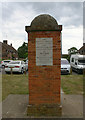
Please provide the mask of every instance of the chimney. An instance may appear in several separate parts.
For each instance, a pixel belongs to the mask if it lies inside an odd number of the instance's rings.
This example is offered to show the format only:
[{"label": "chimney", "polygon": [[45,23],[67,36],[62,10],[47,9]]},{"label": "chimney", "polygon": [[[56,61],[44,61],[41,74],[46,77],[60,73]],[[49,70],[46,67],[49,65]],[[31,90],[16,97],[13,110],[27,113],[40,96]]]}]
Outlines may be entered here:
[{"label": "chimney", "polygon": [[7,44],[7,40],[3,40],[3,43],[6,44]]},{"label": "chimney", "polygon": [[12,48],[12,43],[10,45]]}]

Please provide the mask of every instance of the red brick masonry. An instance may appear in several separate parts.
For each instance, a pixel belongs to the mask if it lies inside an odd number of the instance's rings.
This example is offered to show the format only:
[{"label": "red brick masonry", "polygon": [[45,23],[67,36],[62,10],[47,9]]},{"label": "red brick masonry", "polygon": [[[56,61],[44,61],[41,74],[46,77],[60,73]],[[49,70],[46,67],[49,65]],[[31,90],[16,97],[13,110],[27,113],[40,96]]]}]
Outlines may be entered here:
[{"label": "red brick masonry", "polygon": [[[29,63],[28,67],[29,73],[29,104],[39,105],[40,104],[60,104],[60,88],[61,82],[60,84],[61,78],[61,73],[60,69],[61,59],[60,61],[61,55],[61,31],[35,31],[33,32],[29,32],[28,35],[28,55]],[[36,66],[36,38],[53,38],[53,66]]]}]

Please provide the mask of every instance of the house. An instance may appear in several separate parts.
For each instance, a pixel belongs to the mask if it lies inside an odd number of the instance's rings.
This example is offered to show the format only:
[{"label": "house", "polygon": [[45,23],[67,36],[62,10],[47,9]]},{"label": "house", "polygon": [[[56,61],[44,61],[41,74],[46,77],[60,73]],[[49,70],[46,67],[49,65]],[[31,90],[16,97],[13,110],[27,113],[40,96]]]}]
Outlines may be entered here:
[{"label": "house", "polygon": [[83,46],[78,50],[79,54],[84,55],[85,55],[85,43],[83,43]]},{"label": "house", "polygon": [[7,40],[3,40],[3,44],[2,42],[0,42],[0,46],[2,46],[2,59],[18,59],[18,53],[16,49],[11,45],[13,44],[9,45],[8,45],[7,41],[8,42]]}]

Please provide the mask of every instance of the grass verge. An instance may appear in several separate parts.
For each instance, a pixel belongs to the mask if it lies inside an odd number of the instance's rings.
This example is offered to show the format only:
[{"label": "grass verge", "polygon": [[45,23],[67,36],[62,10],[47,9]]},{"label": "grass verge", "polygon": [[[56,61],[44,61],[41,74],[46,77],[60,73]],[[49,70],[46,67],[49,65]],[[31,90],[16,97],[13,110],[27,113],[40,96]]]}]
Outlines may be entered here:
[{"label": "grass verge", "polygon": [[[15,74],[11,75],[7,74],[3,74],[5,75],[2,75],[2,100],[3,100],[10,94],[26,94],[30,93],[28,91],[28,75],[23,74],[23,75],[16,74],[15,76]],[[82,94],[83,92],[83,75],[61,75],[61,86],[63,90],[66,94]]]},{"label": "grass verge", "polygon": [[16,74],[11,75],[7,74],[6,75],[2,75],[2,100],[3,100],[10,94],[28,94],[28,75],[23,75],[25,74],[21,75],[18,74],[14,75]]},{"label": "grass verge", "polygon": [[61,86],[63,90],[66,94],[83,94],[83,75],[61,75]]}]

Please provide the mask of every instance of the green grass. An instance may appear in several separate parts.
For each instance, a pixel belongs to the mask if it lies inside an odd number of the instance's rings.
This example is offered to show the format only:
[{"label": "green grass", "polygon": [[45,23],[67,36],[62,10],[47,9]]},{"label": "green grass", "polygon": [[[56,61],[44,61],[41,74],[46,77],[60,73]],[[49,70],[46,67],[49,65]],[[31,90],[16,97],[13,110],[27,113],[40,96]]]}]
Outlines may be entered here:
[{"label": "green grass", "polygon": [[[16,74],[10,75],[5,74],[3,75],[2,76],[2,100],[3,100],[10,94],[26,94],[30,93],[28,91],[28,75],[22,74],[24,75],[17,75],[19,74],[15,75]],[[67,94],[82,94],[83,90],[83,75],[61,75],[61,84],[63,91]]]},{"label": "green grass", "polygon": [[28,94],[28,75],[22,74],[24,75],[17,75],[19,74],[15,75],[14,74],[12,75],[2,75],[2,100],[6,98],[9,94]]},{"label": "green grass", "polygon": [[83,94],[83,75],[61,75],[61,86],[63,90],[66,94]]}]

